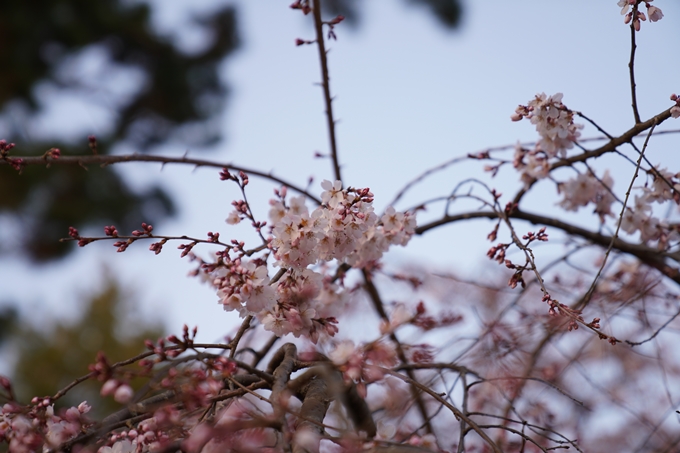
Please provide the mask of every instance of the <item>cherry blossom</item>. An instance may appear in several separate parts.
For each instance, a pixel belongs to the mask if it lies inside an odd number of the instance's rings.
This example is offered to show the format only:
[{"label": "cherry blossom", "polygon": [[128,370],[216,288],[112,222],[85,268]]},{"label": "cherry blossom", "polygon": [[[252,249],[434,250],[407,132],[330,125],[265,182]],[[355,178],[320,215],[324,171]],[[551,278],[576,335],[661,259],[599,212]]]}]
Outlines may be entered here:
[{"label": "cherry blossom", "polygon": [[327,180],[323,180],[321,185],[324,190],[322,194],[322,202],[326,204],[331,208],[335,208],[337,205],[344,197],[342,193],[342,181],[336,181],[332,183]]},{"label": "cherry blossom", "polygon": [[98,453],[133,453],[137,451],[137,442],[128,439],[124,439],[114,443],[112,446],[107,446],[101,447],[98,451]]},{"label": "cherry blossom", "polygon": [[[640,0],[618,0],[617,5],[622,8],[621,10],[621,15],[625,15],[624,19],[624,23],[629,24],[632,20],[635,31],[639,31],[641,27],[641,21],[645,21],[646,17],[644,13],[636,9],[629,12],[631,6],[635,6],[644,2]],[[647,11],[647,15],[649,16],[650,22],[656,22],[660,20],[664,17],[663,13],[660,8],[651,5],[652,0],[646,0],[644,1]]]},{"label": "cherry blossom", "polygon": [[619,0],[617,4],[618,4],[618,6],[622,8],[621,11],[621,15],[625,15],[628,11],[630,7],[630,6],[635,4],[637,0]]},{"label": "cherry blossom", "polygon": [[[223,255],[221,264],[211,271],[213,282],[225,310],[238,312],[241,316],[254,315],[262,322],[265,328],[281,336],[290,333],[296,336],[304,335],[316,340],[320,333],[333,335],[337,329],[331,302],[342,298],[341,288],[329,282],[324,283],[324,275],[309,267],[331,262],[344,263],[356,268],[362,268],[378,261],[391,245],[406,245],[415,231],[416,224],[415,217],[409,213],[398,212],[389,206],[382,217],[376,216],[373,206],[373,194],[367,189],[343,189],[340,182],[322,181],[322,204],[310,213],[303,196],[293,197],[285,204],[285,191],[278,191],[280,199],[270,201],[270,221],[272,225],[269,246],[276,260],[273,266],[287,269],[275,286],[270,280],[268,267],[263,260],[246,260],[245,256],[232,258],[228,253]],[[238,217],[238,210],[232,213],[234,218]]]},{"label": "cherry blossom", "polygon": [[114,393],[114,401],[125,404],[129,402],[132,398],[134,394],[133,389],[129,385],[125,384],[118,387]]},{"label": "cherry blossom", "polygon": [[672,117],[676,118],[680,117],[680,97],[675,94],[672,94],[670,98],[671,100],[675,102],[675,105],[671,108],[670,112]]},{"label": "cherry blossom", "polygon": [[595,208],[594,212],[598,214],[602,223],[605,216],[613,216],[611,210],[611,206],[615,199],[611,192],[614,182],[607,170],[602,178],[599,180],[589,173],[585,174],[579,174],[578,176],[558,185],[559,192],[563,195],[563,199],[557,204],[568,211],[577,211],[580,207],[585,206],[591,203],[595,204]]},{"label": "cherry blossom", "polygon": [[655,22],[663,18],[663,14],[661,10],[657,7],[653,6],[650,6],[648,2],[647,5],[647,13],[651,22]]},{"label": "cherry blossom", "polygon": [[[678,430],[657,417],[677,409],[667,394],[679,377],[671,355],[680,296],[663,282],[680,282],[676,204],[680,204],[680,173],[650,163],[655,127],[670,117],[680,117],[680,97],[670,96],[675,105],[647,120],[638,118],[618,135],[588,120],[602,135],[577,144],[583,127],[573,121],[578,114],[562,104],[563,94],[539,94],[512,114],[514,122],[528,118],[540,136],[535,146],[496,147],[467,157],[494,160],[491,172],[511,163],[524,184],[501,205],[501,192],[480,180],[473,180],[488,189],[484,194],[468,192],[468,198],[483,202],[477,211],[457,210],[455,196],[431,198],[409,213],[389,206],[377,213],[371,190],[324,179],[320,196],[269,175],[269,179],[289,185],[276,190],[268,208],[268,222],[258,221],[246,197],[247,171],[223,169],[219,178],[237,183],[243,195],[225,220],[232,225],[250,219],[256,241],[221,241],[219,233],[208,232],[208,239],[156,236],[150,224],[126,237],[113,226],[104,227],[105,237],[86,238],[70,227],[68,236],[82,245],[112,238],[121,252],[138,240],[153,239],[151,249],[158,254],[166,241],[180,239],[182,254],[199,263],[196,273],[211,284],[223,309],[245,318],[224,341],[212,345],[196,341],[197,329],[146,343],[145,352],[114,364],[101,352],[83,379],[98,379],[101,394],[119,402],[123,409],[100,421],[89,420],[89,404],[55,410],[78,381],[49,396],[33,397],[27,405],[16,402],[10,380],[0,376],[0,440],[11,452],[62,451],[110,453],[260,451],[272,452],[449,451],[599,450],[627,451],[622,442],[586,426],[616,403],[631,415],[615,433],[643,439],[637,450],[672,451]],[[506,266],[499,278],[484,272],[470,282],[417,267],[395,271],[381,259],[394,246],[406,246],[414,234],[462,219],[492,219],[488,257]],[[549,217],[523,201],[538,181],[557,184],[560,208],[571,213],[585,207],[599,218],[599,226],[590,228],[565,216]],[[634,31],[647,16],[637,9],[644,3],[651,23],[664,16],[650,1],[622,0],[617,3]],[[350,338],[337,338],[340,319],[366,316],[362,310],[372,310],[368,320],[380,320]],[[563,257],[552,262],[537,245],[548,240],[547,228],[566,233]],[[624,179],[615,188],[612,172],[603,169],[609,158],[624,155],[635,167],[635,176],[616,170]],[[416,229],[415,213],[444,200],[447,208]],[[636,392],[608,385],[605,378],[620,365]],[[310,0],[297,0],[292,7],[316,15],[317,26],[337,26],[341,17],[324,22]],[[205,262],[191,251],[198,244],[220,248]],[[41,159],[60,165],[68,158],[52,147]],[[24,168],[6,154],[12,147],[0,140],[0,162]],[[669,360],[658,392],[653,383],[661,362]],[[129,383],[133,379],[147,380],[136,394]],[[656,350],[629,351],[652,340]],[[331,155],[337,180],[340,166],[335,148]],[[456,159],[426,172],[419,180],[454,163]],[[323,44],[323,33],[300,43]],[[507,294],[493,284],[509,279]],[[598,250],[592,262],[580,250]],[[607,352],[623,341],[632,346]],[[453,247],[469,238],[456,235]],[[542,397],[559,393],[556,403]],[[322,85],[328,89],[328,77],[323,70]],[[642,400],[643,409],[627,407]],[[523,221],[538,225],[529,232]],[[389,280],[391,294],[380,287]],[[635,91],[631,56],[631,89]],[[442,336],[432,330],[447,327]]]},{"label": "cherry blossom", "polygon": [[521,173],[521,179],[526,185],[537,179],[543,179],[549,175],[550,168],[549,157],[544,151],[536,148],[532,150],[525,149],[519,143],[515,145],[515,152],[513,160],[513,167]]},{"label": "cherry blossom", "polygon": [[229,214],[229,215],[226,220],[227,225],[228,224],[233,225],[240,223],[241,219],[240,215],[238,214],[240,213],[235,210]]},{"label": "cherry blossom", "polygon": [[535,148],[545,153],[547,157],[552,158],[557,156],[564,157],[567,150],[572,148],[575,142],[580,136],[580,130],[584,126],[573,122],[574,114],[562,103],[563,93],[557,93],[548,97],[545,93],[540,93],[525,106],[519,105],[511,118],[514,122],[525,118],[529,119],[541,137]]}]

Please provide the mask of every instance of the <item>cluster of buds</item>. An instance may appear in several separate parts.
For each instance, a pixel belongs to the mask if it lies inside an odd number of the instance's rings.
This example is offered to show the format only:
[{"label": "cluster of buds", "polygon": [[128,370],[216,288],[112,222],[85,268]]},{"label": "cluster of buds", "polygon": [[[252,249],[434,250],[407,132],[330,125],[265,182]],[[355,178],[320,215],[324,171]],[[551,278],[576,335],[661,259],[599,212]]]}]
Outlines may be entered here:
[{"label": "cluster of buds", "polygon": [[309,14],[312,10],[312,8],[309,3],[309,0],[297,0],[289,6],[291,7],[289,8],[294,9],[301,10],[305,15]]},{"label": "cluster of buds", "polygon": [[377,381],[384,377],[384,373],[381,368],[390,368],[397,364],[398,360],[396,351],[392,345],[383,341],[377,341],[362,345],[357,346],[352,340],[343,340],[335,345],[335,347],[329,354],[330,359],[343,374],[346,381],[352,381],[358,383],[357,390],[365,396],[365,384]]},{"label": "cluster of buds", "polygon": [[[638,10],[639,5],[644,2],[642,0],[619,0],[617,5],[622,8],[620,14],[625,15],[623,23],[628,24],[632,21],[633,27],[636,31],[639,31],[641,26],[641,21],[646,21],[646,17],[644,13]],[[655,22],[663,18],[663,14],[660,8],[651,5],[652,0],[646,0],[644,1],[650,21]],[[629,11],[632,5],[632,11]]]},{"label": "cluster of buds", "polygon": [[14,143],[9,143],[5,140],[0,140],[0,159],[5,161],[17,171],[21,171],[24,164],[23,159],[19,158],[13,158],[9,157],[9,151],[16,146]]},{"label": "cluster of buds", "polygon": [[545,233],[546,227],[542,227],[538,232],[539,233],[529,232],[523,236],[523,239],[527,241],[524,246],[527,246],[532,242],[536,240],[546,242],[548,241],[548,235],[549,234]]}]

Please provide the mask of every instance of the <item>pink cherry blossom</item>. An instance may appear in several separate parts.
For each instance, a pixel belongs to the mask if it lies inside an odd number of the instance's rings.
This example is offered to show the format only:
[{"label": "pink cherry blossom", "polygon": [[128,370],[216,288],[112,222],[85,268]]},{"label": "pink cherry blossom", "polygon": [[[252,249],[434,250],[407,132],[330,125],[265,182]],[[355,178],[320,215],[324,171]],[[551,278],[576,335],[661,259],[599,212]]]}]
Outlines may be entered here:
[{"label": "pink cherry blossom", "polygon": [[607,171],[604,176],[599,180],[591,174],[581,174],[559,185],[559,192],[563,195],[563,199],[557,204],[568,211],[576,211],[581,207],[591,203],[596,205],[595,211],[603,222],[605,216],[612,216],[611,206],[615,199],[611,192],[613,185],[613,180]]},{"label": "pink cherry blossom", "polygon": [[636,0],[619,0],[617,3],[618,6],[622,8],[621,11],[621,15],[625,15],[628,11],[631,5],[634,5]]},{"label": "pink cherry blossom", "polygon": [[516,121],[518,117],[527,117],[535,127],[541,137],[535,149],[542,151],[550,158],[558,156],[562,157],[566,155],[566,151],[574,146],[574,142],[580,137],[580,130],[584,126],[573,122],[574,114],[562,104],[563,93],[557,93],[549,97],[544,93],[540,93],[525,106],[518,106],[512,119]]},{"label": "pink cherry blossom", "polygon": [[673,106],[670,111],[671,115],[673,118],[677,118],[680,117],[680,106],[676,105],[677,106]]},{"label": "pink cherry blossom", "polygon": [[241,218],[238,211],[235,210],[231,212],[227,218],[226,221],[227,224],[234,225],[240,223],[241,219]]},{"label": "pink cherry blossom", "polygon": [[651,22],[655,22],[663,18],[663,14],[661,10],[657,7],[649,5],[649,3],[647,3],[647,13]]}]

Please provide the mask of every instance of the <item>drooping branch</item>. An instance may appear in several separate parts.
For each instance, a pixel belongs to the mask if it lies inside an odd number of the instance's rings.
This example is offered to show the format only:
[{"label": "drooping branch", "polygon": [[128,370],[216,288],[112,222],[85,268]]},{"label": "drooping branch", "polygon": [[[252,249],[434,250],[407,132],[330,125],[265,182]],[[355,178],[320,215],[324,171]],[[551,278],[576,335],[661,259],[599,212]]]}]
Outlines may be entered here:
[{"label": "drooping branch", "polygon": [[[371,274],[367,270],[362,270],[365,284],[365,288],[371,300],[376,311],[383,321],[389,322],[389,318],[385,312],[384,305],[375,284],[373,283]],[[422,399],[421,394],[415,387],[410,387],[413,396],[419,411],[423,419],[424,425],[428,433],[433,433],[432,428],[426,407]],[[390,335],[390,340],[394,343],[398,358],[404,365],[409,363],[402,346],[395,333],[391,331]],[[415,374],[412,369],[406,369],[407,375],[411,380],[416,381]]]},{"label": "drooping branch", "polygon": [[163,164],[185,164],[202,167],[224,168],[238,172],[242,171],[247,174],[263,178],[287,187],[305,196],[317,204],[321,204],[321,200],[304,189],[272,174],[253,169],[226,163],[221,163],[208,160],[189,158],[185,156],[179,158],[175,157],[133,154],[125,155],[94,155],[72,156],[62,156],[56,159],[49,157],[45,158],[41,156],[15,157],[0,158],[0,165],[14,165],[20,159],[20,167],[31,165],[49,166],[56,165],[78,165],[85,168],[89,165],[99,165],[106,166],[114,164],[129,162],[155,162]]}]

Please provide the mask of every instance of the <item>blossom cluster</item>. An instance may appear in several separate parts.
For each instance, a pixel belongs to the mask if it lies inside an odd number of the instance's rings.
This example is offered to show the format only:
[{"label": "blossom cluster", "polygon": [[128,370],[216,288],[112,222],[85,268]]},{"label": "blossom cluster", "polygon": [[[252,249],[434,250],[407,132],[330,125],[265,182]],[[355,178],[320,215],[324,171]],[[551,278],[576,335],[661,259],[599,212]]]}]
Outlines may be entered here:
[{"label": "blossom cluster", "polygon": [[563,105],[561,92],[548,97],[545,93],[540,93],[526,105],[519,105],[511,118],[514,122],[525,118],[529,119],[535,126],[540,138],[533,149],[526,149],[518,144],[515,148],[513,163],[514,168],[520,171],[522,181],[528,183],[548,176],[550,169],[550,159],[557,157],[565,157],[566,151],[574,146],[574,142],[580,137],[580,130],[584,125],[574,123],[574,113]]},{"label": "blossom cluster", "polygon": [[378,217],[373,208],[373,194],[367,189],[343,189],[340,182],[323,181],[322,203],[310,213],[303,196],[293,197],[286,203],[286,189],[279,191],[279,199],[271,200],[269,214],[272,236],[268,241],[270,249],[276,259],[275,266],[282,268],[284,272],[275,283],[270,279],[266,259],[247,260],[243,257],[232,258],[225,253],[222,264],[211,272],[221,303],[227,311],[235,310],[243,317],[253,315],[269,330],[280,336],[291,333],[297,336],[303,335],[315,341],[324,333],[332,336],[337,332],[336,319],[344,297],[340,287],[331,275],[324,275],[318,268],[328,269],[328,263],[337,262],[356,268],[363,268],[373,265],[391,245],[406,245],[415,231],[415,219],[412,214],[397,212],[390,206],[382,217]]},{"label": "blossom cluster", "polygon": [[[629,12],[630,7],[638,5],[643,2],[639,0],[619,0],[617,4],[621,8],[621,14],[625,15],[624,22],[626,24],[633,22],[633,26],[636,31],[639,31],[641,26],[641,21],[645,21],[646,17],[644,13],[634,8],[634,10]],[[655,22],[663,18],[663,14],[660,8],[651,5],[652,0],[644,1],[650,21]]]},{"label": "blossom cluster", "polygon": [[[677,240],[680,236],[676,228],[667,222],[654,216],[652,207],[654,203],[661,204],[670,201],[680,204],[680,174],[671,172],[665,169],[650,171],[652,183],[638,188],[641,193],[634,195],[634,202],[625,209],[621,223],[621,229],[628,234],[640,233],[640,238],[643,243],[658,241],[658,245],[663,249],[671,241]],[[616,199],[612,192],[613,180],[607,170],[601,178],[597,178],[593,173],[581,174],[565,182],[558,184],[558,189],[564,198],[557,204],[568,211],[575,211],[580,207],[591,204],[595,206],[594,212],[599,215],[601,223],[605,221],[605,216],[616,217],[610,208]]]},{"label": "blossom cluster", "polygon": [[343,190],[341,182],[322,181],[322,186],[325,190],[322,194],[323,203],[310,214],[302,196],[291,199],[289,207],[280,200],[271,202],[270,219],[275,226],[273,230],[274,237],[271,244],[280,265],[300,269],[321,261],[326,262],[335,259],[356,268],[363,268],[381,258],[382,254],[392,245],[406,245],[415,230],[415,218],[410,214],[397,212],[390,206],[380,220],[373,209],[373,194],[367,189],[353,189]]},{"label": "blossom cluster", "polygon": [[641,187],[641,195],[635,195],[633,206],[626,208],[621,223],[621,229],[627,233],[632,234],[640,232],[642,242],[658,241],[660,248],[665,249],[668,242],[680,239],[680,235],[675,227],[671,226],[666,220],[659,219],[653,215],[652,208],[653,203],[663,203],[673,200],[676,204],[680,204],[680,174],[671,172],[665,168],[652,173],[653,183],[649,186]]},{"label": "blossom cluster", "polygon": [[[521,180],[528,184],[538,179],[547,178],[551,169],[551,158],[565,157],[568,149],[572,148],[583,126],[573,122],[574,113],[563,105],[561,92],[549,97],[542,92],[526,105],[519,105],[510,119],[517,121],[527,117],[535,126],[540,138],[533,149],[528,149],[516,144],[513,165],[521,174]],[[640,233],[642,242],[658,241],[661,248],[678,236],[678,231],[666,222],[657,218],[652,215],[652,203],[662,203],[672,200],[680,205],[680,187],[678,176],[665,169],[661,170],[650,170],[653,181],[650,187],[646,186],[641,188],[641,194],[635,196],[633,206],[626,208],[621,224],[621,229],[630,234]],[[563,196],[558,205],[568,211],[576,211],[581,207],[592,204],[602,223],[606,217],[616,217],[612,212],[612,205],[617,199],[612,190],[614,182],[607,170],[601,178],[590,170],[566,181],[558,183],[558,192]],[[671,117],[680,117],[680,97],[673,94],[670,99],[677,104],[671,108]],[[623,14],[635,1],[622,0],[619,5],[624,7]],[[656,16],[657,10],[647,4],[648,12]]]},{"label": "blossom cluster", "polygon": [[381,367],[390,368],[398,363],[397,354],[393,346],[389,343],[381,341],[374,342],[357,346],[352,340],[344,340],[336,345],[334,349],[330,352],[329,357],[336,366],[343,374],[344,378],[348,381],[353,381],[359,383],[358,389],[365,397],[365,384],[380,380],[384,377],[384,373]]},{"label": "blossom cluster", "polygon": [[9,446],[9,451],[19,453],[30,453],[38,450],[41,446],[46,449],[57,447],[79,434],[92,423],[85,415],[90,411],[90,407],[85,401],[77,406],[55,412],[54,407],[50,398],[34,398],[31,406],[28,410],[12,402],[5,404],[0,412],[0,442],[7,442]]},{"label": "blossom cluster", "polygon": [[179,411],[171,406],[164,406],[155,411],[152,417],[142,421],[130,429],[113,433],[108,438],[106,444],[98,449],[97,453],[137,453],[145,451],[162,451],[169,448],[173,443],[172,437],[168,434],[175,430],[180,431],[186,431],[185,425],[187,421]]},{"label": "blossom cluster", "polygon": [[562,101],[563,93],[557,93],[549,97],[545,93],[539,93],[526,106],[521,104],[510,118],[514,121],[519,121],[523,118],[528,118],[535,127],[541,138],[536,146],[536,151],[540,151],[550,158],[558,156],[562,157],[566,156],[566,150],[571,149],[578,138],[583,125],[574,123],[574,113],[563,105]]},{"label": "blossom cluster", "polygon": [[604,222],[605,216],[613,216],[611,206],[616,199],[612,192],[614,182],[607,170],[601,178],[598,178],[592,173],[581,174],[563,183],[558,184],[558,190],[563,195],[563,199],[557,204],[568,211],[577,211],[580,207],[585,206],[591,203],[595,205],[594,212],[600,217],[600,221]]}]

